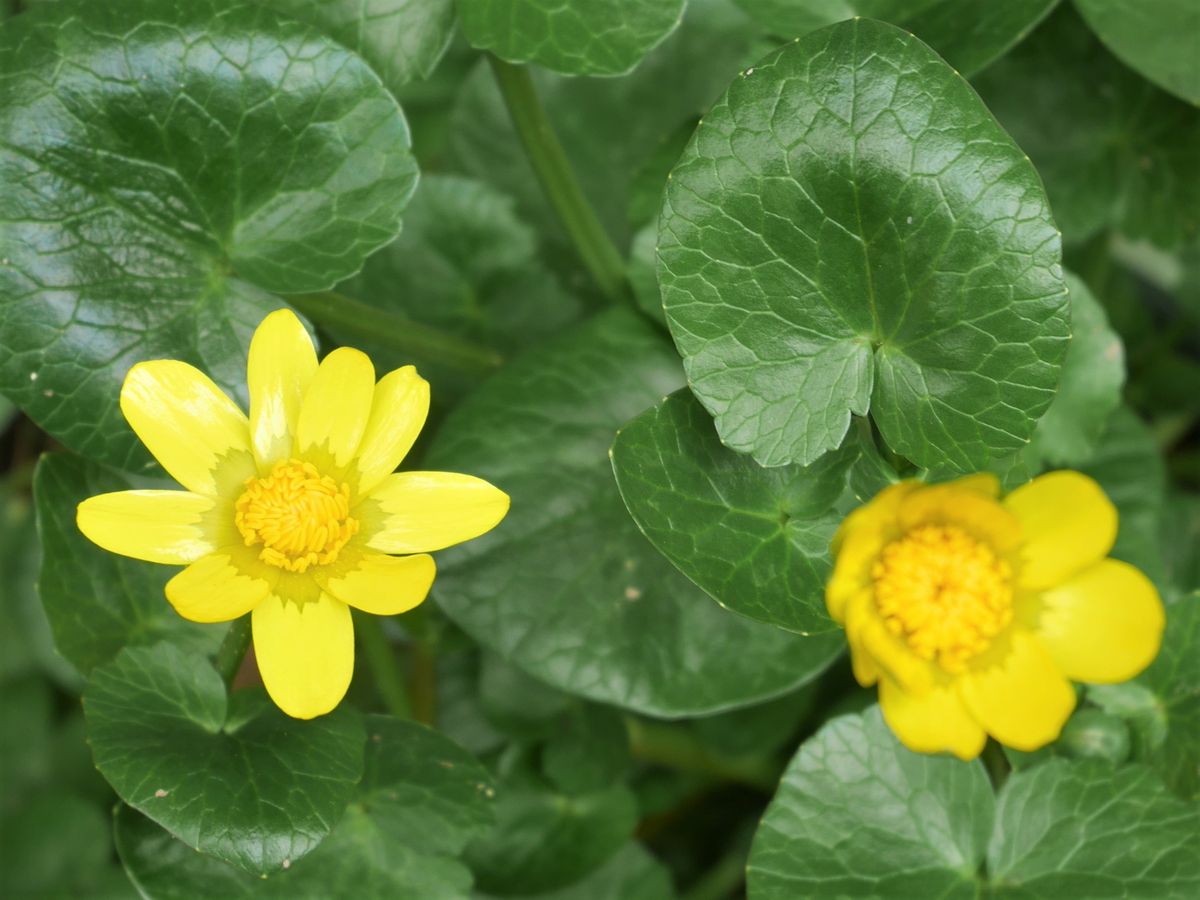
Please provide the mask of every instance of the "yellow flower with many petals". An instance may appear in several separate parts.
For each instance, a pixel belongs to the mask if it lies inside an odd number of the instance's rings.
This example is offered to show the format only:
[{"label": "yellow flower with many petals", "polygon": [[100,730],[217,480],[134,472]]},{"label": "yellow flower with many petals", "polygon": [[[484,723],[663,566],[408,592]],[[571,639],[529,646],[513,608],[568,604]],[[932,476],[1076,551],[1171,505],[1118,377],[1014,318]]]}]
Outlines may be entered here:
[{"label": "yellow flower with many petals", "polygon": [[1075,706],[1076,694],[1069,681],[1112,683],[1129,679],[1146,667],[1158,652],[1164,621],[1162,603],[1152,583],[1134,566],[1106,557],[1116,538],[1117,511],[1094,481],[1076,472],[1061,471],[1043,475],[1001,499],[998,481],[988,474],[932,486],[910,481],[891,486],[846,518],[834,539],[835,568],[827,587],[827,606],[832,617],[846,628],[855,676],[864,687],[879,683],[879,700],[886,721],[906,747],[923,752],[949,751],[966,760],[979,755],[989,734],[1012,748],[1031,751],[1054,740]]},{"label": "yellow flower with many petals", "polygon": [[396,615],[422,603],[433,581],[436,567],[428,553],[487,533],[506,515],[509,497],[480,478],[443,472],[394,472],[423,427],[429,406],[429,386],[410,365],[389,373],[377,383],[370,358],[355,349],[339,348],[318,362],[313,343],[295,314],[281,309],[265,318],[253,336],[248,359],[249,417],[198,369],[174,359],[143,362],[130,369],[121,392],[121,409],[133,429],[160,463],[186,490],[134,490],[95,496],[79,504],[77,522],[84,535],[108,551],[157,563],[187,566],[166,584],[166,597],[182,617],[199,622],[223,622],[251,613],[254,648],[264,683],[275,704],[292,717],[309,718],[328,712],[341,701],[352,677],[354,646],[350,606],[377,615]]}]

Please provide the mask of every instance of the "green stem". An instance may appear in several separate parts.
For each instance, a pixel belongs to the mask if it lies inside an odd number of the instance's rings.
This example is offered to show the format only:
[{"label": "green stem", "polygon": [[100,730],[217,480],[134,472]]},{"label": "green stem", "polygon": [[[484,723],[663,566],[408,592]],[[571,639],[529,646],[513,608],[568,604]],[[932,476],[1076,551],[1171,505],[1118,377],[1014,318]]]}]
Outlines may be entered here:
[{"label": "green stem", "polygon": [[488,60],[521,142],[546,195],[570,237],[580,257],[606,298],[616,303],[629,300],[625,263],[581,190],[570,163],[542,107],[529,71],[526,67],[512,65],[489,54]]},{"label": "green stem", "polygon": [[992,738],[989,738],[982,752],[981,757],[994,789],[997,791],[1002,787],[1010,773],[1012,768],[1005,754],[1001,745]]},{"label": "green stem", "polygon": [[227,686],[231,686],[240,669],[251,643],[252,635],[251,617],[246,615],[232,622],[217,652],[215,666]]},{"label": "green stem", "polygon": [[335,327],[355,338],[383,343],[402,353],[421,359],[440,363],[471,374],[488,374],[502,364],[503,358],[492,349],[331,291],[291,296],[286,298],[297,310],[319,324]]},{"label": "green stem", "polygon": [[393,647],[384,632],[377,616],[355,613],[355,630],[377,690],[387,709],[392,715],[407,719],[413,716],[403,675]]},{"label": "green stem", "polygon": [[683,726],[629,717],[626,721],[633,755],[642,761],[709,775],[746,785],[770,794],[776,790],[782,769],[773,759],[762,757],[731,757],[715,753],[701,743]]}]

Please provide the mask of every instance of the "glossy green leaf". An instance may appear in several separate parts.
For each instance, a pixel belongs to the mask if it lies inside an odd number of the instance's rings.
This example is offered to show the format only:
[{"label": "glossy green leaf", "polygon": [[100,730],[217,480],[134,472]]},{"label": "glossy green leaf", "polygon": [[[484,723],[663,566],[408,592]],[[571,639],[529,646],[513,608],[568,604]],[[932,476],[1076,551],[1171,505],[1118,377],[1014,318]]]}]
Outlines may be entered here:
[{"label": "glossy green leaf", "polygon": [[1055,759],[1013,772],[995,798],[981,763],[910,752],[895,741],[876,706],[862,714],[834,719],[803,745],[793,760],[755,838],[748,869],[748,900],[839,897],[870,898],[925,897],[1030,900],[1084,897],[1095,900],[1184,900],[1200,889],[1200,858],[1193,851],[1200,810],[1172,797],[1149,769],[1135,764],[1116,768],[1101,761]]},{"label": "glossy green leaf", "polygon": [[671,177],[660,221],[659,274],[667,316],[693,391],[714,416],[722,442],[768,466],[810,463],[842,442],[853,415],[871,414],[891,448],[919,465],[972,470],[1025,444],[1053,396],[1068,335],[1067,300],[1056,233],[1037,174],[965,82],[912,35],[876,21],[856,20],[811,33],[744,71],[704,120]]},{"label": "glossy green leaf", "polygon": [[1170,248],[1200,236],[1200,169],[1194,162],[1200,155],[1200,110],[1160,91],[1116,60],[1092,34],[1066,2],[1030,38],[974,81],[988,107],[1031,158],[1044,182],[1054,216],[1067,242],[1081,241],[1109,226]]},{"label": "glossy green leaf", "polygon": [[624,508],[606,455],[618,427],[682,383],[677,357],[653,325],[627,311],[612,311],[593,319],[507,366],[449,415],[425,461],[430,468],[474,473],[493,482],[512,496],[512,508],[503,523],[485,537],[441,554],[434,595],[441,607],[476,640],[551,685],[600,701],[655,715],[674,716],[705,713],[766,699],[808,680],[823,669],[841,649],[837,638],[807,640],[723,611],[678,573],[642,536]]},{"label": "glossy green leaf", "polygon": [[709,415],[687,389],[675,393],[633,420],[618,433],[612,452],[613,469],[626,506],[646,537],[689,578],[727,608],[760,621],[805,634],[837,630],[825,611],[824,588],[832,567],[829,545],[842,517],[830,507],[847,486],[847,470],[860,454],[856,439],[808,466],[759,467],[751,458],[722,446]]},{"label": "glossy green leaf", "polygon": [[1197,45],[1197,37],[1200,33],[1200,6],[1190,0],[1075,0],[1076,7],[1092,29],[1119,59],[1161,87],[1195,105],[1200,105],[1200,49]]},{"label": "glossy green leaf", "polygon": [[638,816],[634,796],[625,786],[616,786],[585,794],[570,796],[542,789],[512,785],[500,785],[497,796],[495,829],[469,846],[466,857],[482,891],[503,895],[538,894],[564,887],[597,870],[624,846],[632,835]]},{"label": "glossy green leaf", "polygon": [[532,62],[558,72],[573,75],[619,75],[629,71],[677,26],[683,11],[684,0],[459,0],[458,7],[464,33],[473,46],[492,52],[513,64]]},{"label": "glossy green leaf", "polygon": [[951,757],[916,754],[899,745],[876,706],[863,714],[835,718],[805,743],[792,761],[756,835],[748,866],[748,897],[752,900],[852,897],[856,898],[939,897],[949,900],[978,897],[976,877],[991,831],[993,796],[984,768],[979,762],[965,763]]},{"label": "glossy green leaf", "polygon": [[129,875],[146,897],[156,900],[321,900],[342,895],[351,884],[356,896],[393,898],[397,900],[466,900],[470,895],[471,874],[456,858],[467,840],[491,823],[490,777],[474,759],[441,735],[419,725],[382,716],[366,718],[367,739],[365,771],[355,798],[334,830],[311,854],[289,866],[287,871],[262,879],[198,853],[131,809],[123,806],[116,814],[116,845]]},{"label": "glossy green leaf", "polygon": [[1118,536],[1111,555],[1137,566],[1151,578],[1162,593],[1166,591],[1164,558],[1160,538],[1166,482],[1165,467],[1153,432],[1129,407],[1121,406],[1111,416],[1099,441],[1096,452],[1084,464],[1075,467],[1096,480],[1116,506],[1119,514]]},{"label": "glossy green leaf", "polygon": [[261,690],[235,692],[227,701],[225,683],[205,659],[162,643],[146,648],[128,648],[92,672],[83,700],[89,739],[98,769],[125,802],[160,824],[190,847],[257,874],[277,874],[318,846],[341,817],[363,772],[363,727],[360,717],[346,707],[309,722],[291,719],[278,710]]},{"label": "glossy green leaf", "polygon": [[1114,685],[1096,685],[1088,687],[1088,698],[1106,710],[1127,720],[1134,735],[1133,757],[1149,764],[1177,794],[1191,801],[1200,796],[1200,593],[1192,593],[1167,606],[1167,624],[1160,653],[1148,669],[1131,682]]},{"label": "glossy green leaf", "polygon": [[1057,0],[864,0],[736,0],[741,6],[774,33],[784,37],[793,37],[857,16],[884,20],[914,33],[963,74],[969,76],[981,70],[1021,40],[1055,6]]},{"label": "glossy green leaf", "polygon": [[453,0],[257,0],[286,16],[315,25],[368,61],[388,87],[394,91],[409,82],[430,75],[446,50],[454,33],[455,13]]},{"label": "glossy green leaf", "polygon": [[0,40],[0,219],[4,236],[0,276],[0,388],[56,438],[81,453],[130,468],[147,458],[118,411],[119,386],[127,369],[138,360],[167,357],[198,363],[234,394],[244,382],[244,350],[253,326],[282,302],[265,292],[319,291],[354,273],[368,253],[394,238],[416,175],[404,117],[376,74],[359,57],[307,26],[283,20],[267,8],[206,0],[184,3],[154,0],[102,3],[71,1],[38,6],[6,27]]},{"label": "glossy green leaf", "polygon": [[87,540],[76,527],[76,507],[89,496],[133,487],[126,479],[100,466],[71,455],[59,453],[42,457],[35,474],[34,488],[43,558],[37,586],[58,652],[83,673],[112,658],[125,646],[152,644],[163,639],[200,654],[215,652],[227,625],[201,625],[183,620],[166,601],[164,584],[177,569],[139,561],[109,553]]},{"label": "glossy green leaf", "polygon": [[1105,762],[1055,760],[1011,775],[997,799],[996,822],[988,850],[987,873],[993,888],[988,895],[1005,900],[1055,900],[1066,897],[1085,897],[1097,900],[1186,900],[1200,892],[1200,855],[1195,853],[1195,836],[1200,828],[1200,807],[1186,806],[1167,792],[1152,771],[1141,766],[1113,767]]},{"label": "glossy green leaf", "polygon": [[1055,465],[1070,465],[1086,461],[1094,452],[1096,445],[1120,399],[1125,376],[1124,353],[1120,338],[1109,326],[1105,312],[1082,280],[1068,272],[1067,277],[1071,308],[1071,342],[1063,365],[1061,378],[1055,398],[1037,425],[1035,434],[1036,452],[1046,461]]},{"label": "glossy green leaf", "polygon": [[[672,900],[676,896],[669,871],[639,844],[631,842],[604,865],[582,880],[562,889],[537,894],[537,900]],[[489,895],[479,894],[480,900],[487,900]]]}]

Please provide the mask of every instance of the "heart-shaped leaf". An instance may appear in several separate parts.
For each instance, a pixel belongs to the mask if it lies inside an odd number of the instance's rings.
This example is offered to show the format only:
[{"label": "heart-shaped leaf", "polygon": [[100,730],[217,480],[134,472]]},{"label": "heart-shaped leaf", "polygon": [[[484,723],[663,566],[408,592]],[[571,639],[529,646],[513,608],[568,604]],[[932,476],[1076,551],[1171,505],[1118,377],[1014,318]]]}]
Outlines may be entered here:
[{"label": "heart-shaped leaf", "polygon": [[6,26],[0,39],[0,227],[4,236],[0,274],[0,387],[46,430],[81,453],[119,465],[134,467],[148,459],[118,411],[119,385],[130,365],[147,358],[180,358],[201,365],[234,394],[243,386],[248,335],[265,313],[283,304],[267,293],[323,290],[357,271],[366,255],[397,235],[402,209],[417,180],[405,120],[394,100],[365,61],[309,26],[282,19],[268,8],[215,1],[126,0],[118,4],[68,0],[38,6]]},{"label": "heart-shaped leaf", "polygon": [[116,814],[116,845],[127,872],[144,896],[160,900],[318,900],[343,895],[351,884],[356,896],[391,898],[395,900],[469,900],[471,873],[456,858],[467,841],[491,823],[493,790],[488,774],[477,761],[440,734],[422,726],[383,716],[368,716],[366,720],[367,739],[365,772],[356,796],[332,834],[306,857],[265,880],[198,853],[125,805]]},{"label": "heart-shaped leaf", "polygon": [[824,586],[832,566],[828,547],[842,517],[829,509],[846,487],[848,469],[860,453],[855,439],[809,466],[760,467],[748,456],[731,451],[720,443],[711,418],[688,390],[681,390],[636,418],[619,432],[612,451],[613,468],[626,506],[648,539],[689,578],[728,609],[802,634],[835,630],[825,610]]},{"label": "heart-shaped leaf", "polygon": [[562,73],[576,75],[619,75],[629,71],[679,24],[685,0],[459,0],[458,8],[464,33],[473,46],[491,51],[503,59],[516,63],[532,62]]},{"label": "heart-shaped leaf", "polygon": [[236,692],[227,700],[224,682],[205,659],[163,643],[147,648],[127,648],[112,661],[94,669],[83,698],[89,740],[97,767],[124,801],[161,825],[189,847],[254,873],[275,875],[320,845],[341,817],[363,773],[363,725],[360,717],[346,706],[310,722],[291,719],[278,710],[260,690]]},{"label": "heart-shaped leaf", "polygon": [[537,677],[564,690],[653,715],[674,716],[705,713],[767,699],[812,678],[830,663],[843,646],[839,635],[804,638],[723,611],[677,571],[641,535],[622,504],[606,454],[620,425],[681,385],[682,377],[674,352],[653,326],[628,311],[612,311],[593,319],[505,367],[450,415],[425,460],[432,468],[478,473],[511,494],[513,507],[503,523],[487,536],[441,554],[434,595],[441,607],[475,639]]},{"label": "heart-shaped leaf", "polygon": [[[85,538],[76,525],[76,506],[90,496],[132,488],[129,482],[112,471],[69,454],[60,453],[43,456],[33,477],[39,536],[44,551],[37,587],[58,653],[86,675],[94,666],[112,659],[124,646],[152,644],[164,639],[200,655],[215,652],[227,628],[225,624],[203,625],[186,621],[178,615],[165,599],[164,586],[175,569],[110,554]],[[73,561],[65,567],[61,560]]]},{"label": "heart-shaped leaf", "polygon": [[1037,173],[962,78],[912,35],[878,22],[857,19],[809,34],[744,71],[703,121],[671,175],[660,219],[659,274],[667,317],[693,391],[715,418],[722,441],[765,465],[808,464],[843,441],[853,415],[871,414],[891,448],[921,466],[948,465],[965,472],[1024,446],[1053,395],[1068,336],[1067,302],[1057,235]]}]

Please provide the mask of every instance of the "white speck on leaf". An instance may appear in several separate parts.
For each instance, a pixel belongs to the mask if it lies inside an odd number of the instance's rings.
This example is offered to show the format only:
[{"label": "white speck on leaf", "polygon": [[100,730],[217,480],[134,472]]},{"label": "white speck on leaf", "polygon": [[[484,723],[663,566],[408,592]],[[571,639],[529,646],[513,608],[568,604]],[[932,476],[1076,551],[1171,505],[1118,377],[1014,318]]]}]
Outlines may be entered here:
[{"label": "white speck on leaf", "polygon": [[631,585],[626,587],[624,593],[625,598],[630,601],[635,601],[641,598],[643,591],[639,588]]},{"label": "white speck on leaf", "polygon": [[906,222],[908,224],[912,224],[913,222],[913,218],[911,215],[907,217]]},{"label": "white speck on leaf", "polygon": [[286,870],[290,868],[291,862],[290,858],[285,858],[282,862],[282,868]]},{"label": "white speck on leaf", "polygon": [[29,380],[32,382],[36,382],[38,379],[38,373],[35,371],[29,373]]},{"label": "white speck on leaf", "polygon": [[157,789],[154,794],[154,797],[159,799],[167,797],[169,793],[167,790],[161,789]]}]

